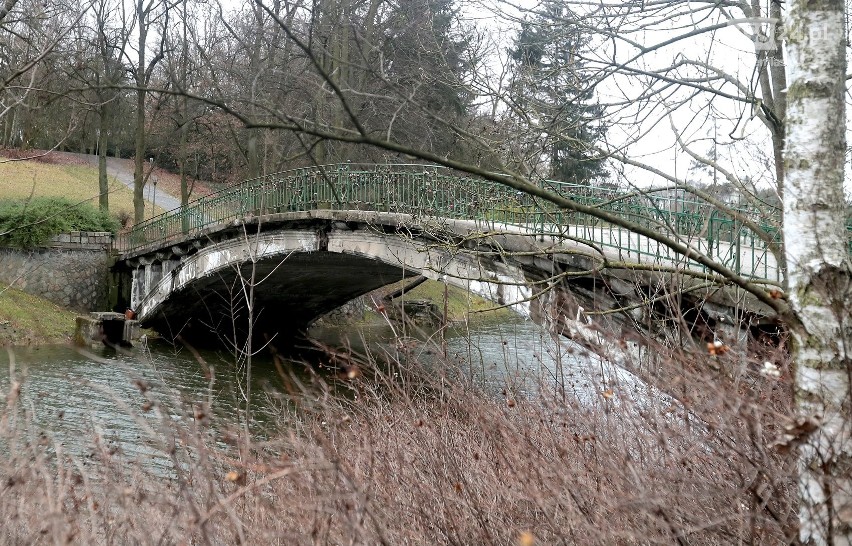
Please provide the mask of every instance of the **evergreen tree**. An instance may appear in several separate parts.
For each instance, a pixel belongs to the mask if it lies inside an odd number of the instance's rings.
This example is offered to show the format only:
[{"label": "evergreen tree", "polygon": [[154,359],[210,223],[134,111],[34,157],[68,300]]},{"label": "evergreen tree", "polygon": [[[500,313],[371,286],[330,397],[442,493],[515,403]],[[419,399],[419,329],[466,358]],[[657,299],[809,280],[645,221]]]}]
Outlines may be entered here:
[{"label": "evergreen tree", "polygon": [[584,65],[577,54],[587,45],[587,40],[574,23],[575,17],[563,0],[545,0],[532,18],[524,22],[510,53],[513,64],[512,98],[515,106],[531,124],[528,145],[540,149],[538,156],[546,165],[546,173],[540,173],[551,179],[577,183],[586,183],[593,179],[605,176],[603,161],[592,147],[605,135],[605,127],[602,122],[602,107],[592,103],[594,88],[587,85],[584,76]]},{"label": "evergreen tree", "polygon": [[381,87],[389,87],[383,92],[393,100],[380,102],[383,112],[376,118],[377,124],[385,132],[389,112],[400,110],[399,118],[394,124],[393,138],[410,145],[416,143],[434,153],[451,156],[458,151],[458,143],[453,131],[435,118],[454,125],[464,125],[473,97],[464,83],[467,74],[472,68],[469,62],[471,43],[466,31],[460,24],[455,0],[402,0],[388,14],[382,47],[383,71],[387,83]]},{"label": "evergreen tree", "polygon": [[[323,70],[346,98],[364,130],[375,135],[409,146],[416,146],[433,153],[449,157],[459,153],[458,137],[451,127],[464,126],[473,97],[465,83],[472,69],[473,46],[468,30],[461,22],[455,0],[401,0],[391,3],[375,0],[352,2],[341,0],[317,0],[312,11],[307,39]],[[398,158],[397,154],[376,149],[356,149],[343,143],[321,142],[313,153],[329,162],[351,159],[362,161],[381,161]],[[315,118],[318,125],[328,127],[348,126],[348,115],[335,98],[326,93],[316,93]]]}]

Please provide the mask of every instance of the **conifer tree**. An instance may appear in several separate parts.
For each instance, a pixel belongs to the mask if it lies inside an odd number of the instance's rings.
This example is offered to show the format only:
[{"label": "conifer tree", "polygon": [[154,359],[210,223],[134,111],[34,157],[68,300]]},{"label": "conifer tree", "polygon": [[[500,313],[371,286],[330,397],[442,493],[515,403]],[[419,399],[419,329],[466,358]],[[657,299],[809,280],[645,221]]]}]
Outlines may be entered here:
[{"label": "conifer tree", "polygon": [[587,45],[588,41],[575,23],[575,15],[562,0],[546,0],[523,25],[510,52],[513,63],[513,101],[517,111],[523,112],[530,129],[528,146],[540,148],[538,156],[545,167],[539,174],[551,179],[577,183],[584,183],[605,175],[603,162],[594,149],[594,144],[605,136],[605,127],[601,120],[603,112],[599,105],[592,103],[594,88],[587,85],[580,53]]}]

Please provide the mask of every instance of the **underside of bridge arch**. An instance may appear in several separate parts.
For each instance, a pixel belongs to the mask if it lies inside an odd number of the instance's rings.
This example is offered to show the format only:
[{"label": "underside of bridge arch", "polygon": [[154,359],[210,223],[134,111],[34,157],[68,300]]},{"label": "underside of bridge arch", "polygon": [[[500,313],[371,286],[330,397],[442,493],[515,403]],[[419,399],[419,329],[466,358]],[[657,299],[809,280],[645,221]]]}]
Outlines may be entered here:
[{"label": "underside of bridge arch", "polygon": [[247,297],[251,279],[254,279],[254,334],[261,338],[300,331],[316,318],[363,294],[412,275],[403,268],[365,257],[331,252],[295,252],[284,256],[278,256],[262,260],[254,264],[244,262],[241,266],[224,268],[213,274],[195,281],[183,290],[171,294],[145,323],[161,332],[197,339],[213,336],[230,336],[236,331],[241,338],[248,330]]}]

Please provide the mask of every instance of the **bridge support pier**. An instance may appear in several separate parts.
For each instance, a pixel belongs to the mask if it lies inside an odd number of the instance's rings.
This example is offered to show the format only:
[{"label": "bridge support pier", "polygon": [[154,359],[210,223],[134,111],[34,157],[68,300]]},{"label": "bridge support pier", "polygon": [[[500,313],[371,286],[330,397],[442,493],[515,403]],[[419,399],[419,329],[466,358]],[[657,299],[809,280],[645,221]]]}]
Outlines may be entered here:
[{"label": "bridge support pier", "polygon": [[74,338],[75,345],[82,346],[87,346],[105,344],[115,346],[129,346],[140,337],[139,321],[128,318],[125,314],[110,312],[93,312],[86,316],[77,316],[76,321],[76,326]]},{"label": "bridge support pier", "polygon": [[139,265],[133,269],[131,275],[132,279],[131,283],[130,308],[136,310],[143,299],[164,276],[171,273],[177,269],[180,263],[180,259],[168,259],[160,261],[153,261],[146,263],[140,261]]}]

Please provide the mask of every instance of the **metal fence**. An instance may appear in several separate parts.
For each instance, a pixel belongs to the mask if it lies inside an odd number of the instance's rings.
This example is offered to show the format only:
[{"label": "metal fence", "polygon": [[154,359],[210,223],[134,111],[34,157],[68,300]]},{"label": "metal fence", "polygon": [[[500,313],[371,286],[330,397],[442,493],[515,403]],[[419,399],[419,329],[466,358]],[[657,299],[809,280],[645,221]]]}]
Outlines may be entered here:
[{"label": "metal fence", "polygon": [[[415,217],[435,217],[459,220],[475,220],[488,229],[526,232],[556,240],[570,238],[588,242],[616,252],[620,258],[641,262],[673,263],[693,268],[701,268],[655,240],[606,223],[591,214],[568,211],[498,183],[476,178],[441,167],[416,164],[388,164],[374,165],[342,164],[302,168],[268,175],[226,188],[138,224],[119,236],[116,247],[125,252],[167,243],[250,215],[316,210],[362,210],[411,214]],[[683,194],[671,196],[645,192],[626,193],[615,188],[548,181],[543,184],[549,190],[580,203],[613,213],[630,222],[676,238],[743,275],[760,279],[780,280],[781,272],[765,241],[741,221],[702,201],[686,198]],[[771,238],[780,237],[777,224],[750,209],[735,209],[740,216],[750,219]]]}]

